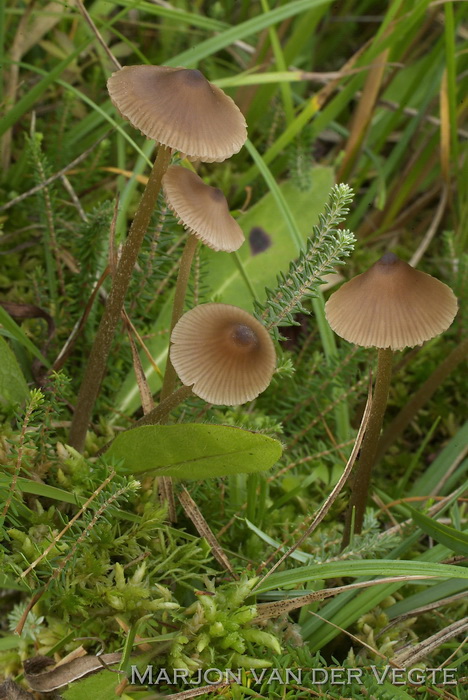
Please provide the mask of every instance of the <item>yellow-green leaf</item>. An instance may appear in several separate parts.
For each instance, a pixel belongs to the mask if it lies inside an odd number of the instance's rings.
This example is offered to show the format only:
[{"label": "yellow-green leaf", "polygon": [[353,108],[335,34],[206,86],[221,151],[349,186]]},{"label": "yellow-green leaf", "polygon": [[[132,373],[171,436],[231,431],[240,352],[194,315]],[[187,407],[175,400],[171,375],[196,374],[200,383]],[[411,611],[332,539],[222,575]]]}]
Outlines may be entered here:
[{"label": "yellow-green leaf", "polygon": [[164,425],[144,426],[130,430],[117,436],[105,456],[124,462],[117,470],[127,474],[136,474],[149,471],[159,476],[173,476],[185,479],[202,479],[240,473],[250,473],[268,469],[278,460],[282,453],[281,443],[267,436],[235,427],[205,424],[180,424],[168,426]]}]

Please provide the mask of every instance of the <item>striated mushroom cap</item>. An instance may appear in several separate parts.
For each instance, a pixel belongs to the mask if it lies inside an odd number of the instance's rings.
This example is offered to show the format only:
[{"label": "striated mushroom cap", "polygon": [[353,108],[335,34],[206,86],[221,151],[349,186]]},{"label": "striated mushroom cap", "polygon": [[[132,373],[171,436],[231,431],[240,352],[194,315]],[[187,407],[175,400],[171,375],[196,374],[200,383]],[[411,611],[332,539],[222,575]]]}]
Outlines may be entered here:
[{"label": "striated mushroom cap", "polygon": [[369,269],[347,282],[337,291],[331,295],[325,306],[325,314],[332,329],[340,336],[352,343],[365,347],[389,348],[396,350],[421,344],[445,331],[451,324],[457,312],[457,300],[451,289],[442,282],[428,274],[416,270],[392,253],[387,253]]},{"label": "striated mushroom cap", "polygon": [[183,315],[174,328],[171,337],[172,345],[170,351],[171,361],[181,381],[188,386],[193,385],[193,393],[210,403],[224,405],[237,405],[254,399],[268,387],[276,364],[275,348],[267,331],[260,322],[244,310],[234,306],[215,303],[208,303],[196,307]]},{"label": "striated mushroom cap", "polygon": [[200,71],[176,67],[142,65],[138,66],[127,66],[112,74],[107,83],[111,100],[122,116],[146,136],[195,160],[207,162],[220,162],[238,152],[247,138],[245,119],[233,100],[220,89],[207,81]]},{"label": "striated mushroom cap", "polygon": [[208,246],[216,251],[232,252],[238,249],[245,240],[242,230],[239,225],[230,214],[227,202],[221,190],[208,185],[196,174],[180,166],[173,165],[169,167],[163,179],[163,187],[167,202],[185,228],[195,235]]}]

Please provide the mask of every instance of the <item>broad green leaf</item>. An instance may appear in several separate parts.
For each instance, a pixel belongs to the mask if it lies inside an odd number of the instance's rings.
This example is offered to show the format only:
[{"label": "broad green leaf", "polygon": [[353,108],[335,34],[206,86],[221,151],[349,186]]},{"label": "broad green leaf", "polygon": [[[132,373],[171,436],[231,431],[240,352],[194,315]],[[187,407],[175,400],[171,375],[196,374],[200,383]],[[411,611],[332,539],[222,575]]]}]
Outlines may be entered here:
[{"label": "broad green leaf", "polygon": [[455,552],[464,556],[468,556],[468,533],[460,531],[430,518],[413,508],[409,507],[413,520],[419,527],[423,531],[439,543],[444,545]]},{"label": "broad green leaf", "polygon": [[267,436],[234,427],[208,424],[179,424],[168,426],[164,425],[144,426],[130,430],[117,436],[110,448],[106,453],[106,457],[124,461],[118,470],[128,474],[136,474],[149,471],[158,476],[173,476],[185,479],[202,479],[233,474],[262,471],[271,467],[279,458],[282,452],[281,443]]},{"label": "broad green leaf", "polygon": [[24,377],[14,354],[5,340],[0,335],[0,403],[11,405],[15,405],[19,404],[28,397],[29,391]]},{"label": "broad green leaf", "polygon": [[445,578],[458,578],[468,579],[468,568],[437,563],[406,560],[362,560],[358,561],[345,561],[301,567],[288,571],[272,574],[255,590],[258,594],[279,587],[300,585],[308,581],[332,578],[370,576],[413,576]]},{"label": "broad green leaf", "polygon": [[[275,287],[277,275],[288,270],[290,261],[297,256],[297,247],[291,237],[287,222],[283,216],[274,195],[269,192],[237,220],[247,240],[239,249],[238,255],[260,302],[266,300],[265,287]],[[286,181],[277,186],[286,201],[305,243],[326,203],[333,184],[333,173],[330,168],[316,167],[311,172],[310,187],[301,191],[292,181]],[[207,266],[204,281],[210,290],[210,298],[214,301],[236,305],[250,312],[253,310],[253,298],[232,254],[213,251],[203,246],[202,253]],[[162,332],[170,327],[172,296],[164,305],[154,326],[148,334],[147,346],[158,367],[163,371],[167,355],[168,333]],[[140,406],[140,398],[137,384],[132,370],[115,399],[116,411],[131,413]],[[249,240],[255,229],[265,231],[272,244],[262,252],[253,255]],[[156,392],[161,386],[161,379],[143,354],[141,359],[152,393]]]},{"label": "broad green leaf", "polygon": [[[290,235],[288,224],[280,209],[273,193],[268,192],[262,199],[238,219],[247,241],[239,248],[239,256],[260,301],[265,300],[265,287],[275,287],[278,273],[287,271],[291,260],[297,257],[298,250]],[[319,215],[323,210],[333,184],[333,174],[331,169],[319,167],[311,172],[311,187],[301,191],[292,181],[285,181],[278,188],[286,201],[304,242],[312,232],[312,228],[318,221]],[[251,295],[231,254],[206,249],[204,257],[209,260],[209,270],[205,280],[212,290],[212,296],[225,303],[235,304],[249,311],[253,310],[253,301]],[[253,238],[260,229],[268,238],[272,244],[262,252],[255,254],[252,251]]]}]

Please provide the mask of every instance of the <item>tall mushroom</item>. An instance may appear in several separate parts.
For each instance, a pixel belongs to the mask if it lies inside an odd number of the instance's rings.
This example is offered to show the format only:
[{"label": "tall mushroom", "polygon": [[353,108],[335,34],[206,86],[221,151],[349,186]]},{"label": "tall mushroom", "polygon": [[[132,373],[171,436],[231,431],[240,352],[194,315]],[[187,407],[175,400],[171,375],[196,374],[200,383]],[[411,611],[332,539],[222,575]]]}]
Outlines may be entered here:
[{"label": "tall mushroom", "polygon": [[368,270],[352,279],[331,295],[325,306],[325,314],[332,329],[345,340],[361,346],[378,348],[378,362],[371,413],[359,458],[347,514],[343,546],[349,543],[353,511],[355,507],[355,532],[361,533],[371,474],[375,459],[387,401],[391,375],[393,351],[418,345],[440,334],[450,326],[457,312],[457,299],[449,287],[430,275],[416,270],[392,253],[387,253]]},{"label": "tall mushroom", "polygon": [[151,411],[138,421],[134,427],[164,422],[171,411],[193,393],[208,402],[219,405],[237,405],[254,399],[268,387],[276,366],[276,356],[274,344],[267,330],[258,320],[246,311],[236,306],[217,303],[206,303],[189,310],[179,319],[171,334],[170,358],[183,386],[172,392]]},{"label": "tall mushroom", "polygon": [[160,190],[162,178],[168,167],[172,151],[176,150],[192,159],[209,162],[222,161],[240,150],[247,137],[245,120],[235,103],[218,88],[207,81],[200,71],[162,66],[128,66],[119,70],[109,78],[108,87],[111,100],[123,117],[149,138],[155,139],[160,144],[156,159],[113,276],[112,285],[90,355],[79,393],[68,442],[79,451],[83,448],[89,420],[104,375],[111,346],[133,270]]},{"label": "tall mushroom", "polygon": [[[198,240],[216,251],[233,252],[241,246],[245,239],[240,227],[230,214],[227,202],[221,190],[207,185],[198,175],[180,166],[172,165],[163,178],[163,188],[168,205],[177,216],[180,222],[190,233],[181,257],[175,293],[170,331],[172,331],[182,314],[191,265]],[[174,389],[176,376],[169,356],[160,399],[165,400]]]},{"label": "tall mushroom", "polygon": [[194,160],[206,162],[221,162],[239,151],[247,138],[246,124],[243,115],[230,97],[206,79],[200,71],[178,67],[141,65],[125,67],[111,75],[108,81],[108,90],[112,101],[120,113],[147,137]]}]

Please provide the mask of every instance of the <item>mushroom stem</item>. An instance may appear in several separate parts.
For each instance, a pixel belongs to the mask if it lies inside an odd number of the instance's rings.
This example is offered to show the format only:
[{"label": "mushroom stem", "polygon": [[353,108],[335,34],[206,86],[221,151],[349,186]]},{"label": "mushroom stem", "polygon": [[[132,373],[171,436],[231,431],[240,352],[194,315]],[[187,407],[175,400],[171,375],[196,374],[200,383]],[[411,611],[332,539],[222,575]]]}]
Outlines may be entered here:
[{"label": "mushroom stem", "polygon": [[[190,234],[186,242],[180,261],[179,271],[176,286],[171,319],[170,334],[171,334],[176,324],[182,315],[191,267],[198,240],[194,234]],[[169,351],[160,399],[164,401],[174,392],[177,376],[171,361]]]},{"label": "mushroom stem", "polygon": [[105,374],[107,362],[116,328],[120,318],[126,294],[137,258],[153,212],[161,186],[162,178],[170,163],[171,149],[160,144],[155,162],[123,248],[117,267],[113,276],[112,285],[90,354],[88,363],[78,396],[69,436],[69,444],[79,451],[83,450],[87,430],[98,393]]},{"label": "mushroom stem", "polygon": [[[193,394],[191,386],[184,385],[178,389],[163,402],[159,404],[128,428],[125,430],[130,430],[145,425],[152,425],[164,423],[170,412],[186,399]],[[111,446],[115,438],[113,438],[107,443],[93,456],[98,457],[105,453]],[[168,480],[172,477],[166,477]]]},{"label": "mushroom stem", "polygon": [[151,425],[165,423],[170,412],[186,399],[193,394],[191,386],[183,385],[158,404],[155,408],[145,415],[134,424],[131,429],[145,425]]},{"label": "mushroom stem", "polygon": [[387,403],[392,370],[393,351],[389,348],[379,348],[378,353],[378,363],[371,411],[367,428],[363,441],[357,467],[351,489],[351,496],[346,515],[345,526],[342,547],[346,547],[350,543],[353,512],[355,508],[354,523],[354,532],[357,534],[361,533],[372,471],[376,458],[382,425]]}]

